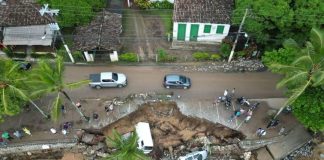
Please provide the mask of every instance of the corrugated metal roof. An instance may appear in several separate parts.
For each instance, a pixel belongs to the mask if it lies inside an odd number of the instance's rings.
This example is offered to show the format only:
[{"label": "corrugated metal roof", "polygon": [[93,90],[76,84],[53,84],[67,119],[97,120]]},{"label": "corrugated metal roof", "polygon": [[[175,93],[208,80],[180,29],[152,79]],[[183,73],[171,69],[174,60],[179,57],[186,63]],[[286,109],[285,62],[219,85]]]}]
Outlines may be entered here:
[{"label": "corrugated metal roof", "polygon": [[4,30],[4,35],[3,44],[6,45],[36,45],[49,46],[52,44],[53,36],[54,32],[50,30],[49,26],[47,25],[34,25],[32,26],[10,27],[5,27]]}]

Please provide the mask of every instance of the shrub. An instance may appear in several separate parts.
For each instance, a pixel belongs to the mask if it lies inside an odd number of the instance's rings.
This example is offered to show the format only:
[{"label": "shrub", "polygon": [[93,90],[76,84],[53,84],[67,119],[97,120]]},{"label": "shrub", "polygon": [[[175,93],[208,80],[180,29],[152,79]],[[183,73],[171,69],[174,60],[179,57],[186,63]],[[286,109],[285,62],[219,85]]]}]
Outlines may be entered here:
[{"label": "shrub", "polygon": [[125,54],[121,54],[119,57],[120,61],[131,62],[137,62],[137,55],[134,53],[123,53]]},{"label": "shrub", "polygon": [[211,59],[210,58],[210,54],[205,52],[196,52],[194,53],[193,54],[193,58],[198,61],[203,61]]},{"label": "shrub", "polygon": [[221,43],[220,47],[220,51],[221,53],[224,58],[228,58],[230,54],[231,50],[231,46],[229,44],[225,43]]},{"label": "shrub", "polygon": [[53,54],[49,53],[43,54],[33,53],[32,52],[31,57],[39,59],[41,58],[52,59],[50,58],[55,58],[55,56]]},{"label": "shrub", "polygon": [[244,57],[248,54],[244,51],[240,51],[235,54],[235,55],[240,58]]},{"label": "shrub", "polygon": [[72,54],[73,57],[75,61],[84,62],[85,60],[83,55],[81,51],[74,51]]},{"label": "shrub", "polygon": [[152,2],[151,4],[151,8],[162,9],[173,9],[173,4],[166,0],[162,0],[164,1],[160,1]]},{"label": "shrub", "polygon": [[177,57],[171,56],[163,49],[159,49],[157,50],[158,56],[158,61],[161,62],[173,62],[177,59],[175,58]]},{"label": "shrub", "polygon": [[134,1],[137,6],[142,9],[149,9],[151,6],[151,2],[148,0],[136,0]]},{"label": "shrub", "polygon": [[212,54],[210,58],[211,60],[216,61],[220,60],[221,58],[222,57],[218,54]]},{"label": "shrub", "polygon": [[56,54],[60,56],[63,57],[64,62],[70,62],[71,61],[69,56],[64,47],[61,47],[60,49],[56,51],[58,53]]}]

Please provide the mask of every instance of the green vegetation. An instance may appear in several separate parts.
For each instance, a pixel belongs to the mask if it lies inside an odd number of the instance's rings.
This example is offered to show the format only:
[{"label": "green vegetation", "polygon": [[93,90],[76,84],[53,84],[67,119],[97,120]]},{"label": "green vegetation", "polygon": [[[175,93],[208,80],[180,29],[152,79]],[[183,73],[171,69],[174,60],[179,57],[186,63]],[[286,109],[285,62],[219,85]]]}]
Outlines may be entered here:
[{"label": "green vegetation", "polygon": [[[72,54],[73,57],[76,62],[84,62],[85,60],[82,52],[80,51],[74,51]],[[67,54],[66,52],[65,54]]]},{"label": "green vegetation", "polygon": [[161,62],[174,62],[176,59],[176,57],[169,55],[165,50],[160,48],[160,49],[157,50],[158,56],[158,61]]},{"label": "green vegetation", "polygon": [[137,6],[141,9],[149,9],[151,7],[151,3],[150,0],[136,0],[134,1],[136,6]]},{"label": "green vegetation", "polygon": [[220,51],[223,58],[228,58],[230,54],[231,50],[231,46],[229,44],[222,42],[224,43],[221,43],[220,47]]},{"label": "green vegetation", "polygon": [[192,53],[194,54],[192,55],[195,60],[200,61],[205,61],[210,59],[210,54],[205,52],[194,52],[196,53]]},{"label": "green vegetation", "polygon": [[82,25],[87,24],[89,23],[94,15],[94,11],[101,11],[101,10],[105,5],[105,1],[103,0],[39,0],[38,2],[41,4],[49,4],[52,9],[60,9],[59,15],[58,18],[59,25],[62,27],[73,27]]},{"label": "green vegetation", "polygon": [[[266,51],[263,57],[262,56],[262,61],[265,65],[269,66],[273,63],[285,64],[288,65],[292,63],[296,58],[298,53],[299,53],[298,50],[299,48],[295,41],[291,39],[287,39],[289,40],[285,40],[283,44],[283,48],[269,52]],[[278,72],[276,69],[272,69],[273,72]]]},{"label": "green vegetation", "polygon": [[34,72],[30,73],[32,81],[29,83],[33,86],[35,86],[31,95],[36,96],[41,96],[45,94],[54,93],[56,96],[51,106],[51,116],[52,120],[56,121],[60,117],[61,113],[62,97],[64,96],[75,108],[81,116],[85,118],[85,117],[82,112],[78,109],[73,101],[64,89],[68,88],[70,89],[78,87],[89,82],[89,80],[84,80],[76,82],[68,83],[64,83],[63,78],[64,69],[63,58],[59,56],[55,59],[55,64],[49,62],[48,60],[41,60],[38,64],[37,68],[34,68]]},{"label": "green vegetation", "polygon": [[303,123],[306,127],[310,128],[313,132],[319,131],[323,131],[324,129],[324,118],[323,120],[324,114],[324,89],[320,87],[310,87],[306,89],[304,93],[299,96],[293,104],[293,113],[297,118],[299,121]]},{"label": "green vegetation", "polygon": [[130,135],[127,139],[122,137],[122,135],[117,132],[118,131],[113,130],[113,136],[111,137],[107,137],[106,142],[108,147],[109,145],[117,150],[108,157],[107,160],[140,160],[147,160],[149,159],[142,151],[137,148],[137,143],[138,137],[136,133],[135,132]]},{"label": "green vegetation", "polygon": [[160,9],[173,9],[173,5],[174,7],[173,3],[168,2],[170,1],[164,0],[163,1],[159,1],[153,2],[151,3],[151,7],[149,8]]},{"label": "green vegetation", "polygon": [[0,122],[2,122],[4,117],[7,116],[12,116],[17,114],[21,111],[23,106],[27,104],[27,102],[31,103],[32,105],[38,109],[43,116],[47,118],[48,117],[31,99],[36,97],[31,97],[29,93],[32,91],[32,87],[34,87],[29,83],[27,82],[31,81],[28,76],[30,75],[23,71],[19,71],[19,66],[20,64],[11,60],[8,60],[0,59]]},{"label": "green vegetation", "polygon": [[262,0],[240,0],[235,2],[236,7],[232,15],[232,20],[233,24],[239,24],[241,21],[244,14],[246,8],[249,8],[249,12],[245,21],[244,26],[244,30],[260,44],[263,44],[267,51],[271,49],[280,47],[284,39],[291,38],[295,39],[300,45],[306,41],[307,37],[304,33],[309,33],[313,26],[319,26],[324,23],[322,16],[322,13],[324,13],[324,4],[322,0],[310,0],[312,1],[298,0],[291,1],[283,0],[268,1]]},{"label": "green vegetation", "polygon": [[120,61],[129,62],[137,62],[137,54],[133,53],[123,53],[125,54],[121,54],[119,57]]},{"label": "green vegetation", "polygon": [[[286,60],[274,63],[272,63],[268,66],[271,70],[286,76],[276,85],[280,88],[286,87],[288,89],[287,93],[289,97],[285,104],[284,104],[275,117],[280,113],[285,106],[292,104],[299,99],[298,104],[303,107],[308,107],[308,108],[312,105],[313,101],[302,101],[308,98],[298,98],[302,95],[305,97],[314,96],[314,91],[322,91],[319,89],[315,89],[312,91],[306,92],[306,90],[312,87],[315,88],[319,88],[324,86],[324,34],[323,30],[312,28],[310,36],[310,40],[306,43],[305,47],[301,48],[292,40],[289,44],[294,48],[293,52],[295,53],[296,57],[290,64],[283,64],[279,62],[287,63]],[[301,114],[296,114],[297,118],[305,120],[302,122],[307,122],[304,117],[306,116],[310,116],[309,118],[315,119],[319,118],[314,115],[311,116],[306,111],[304,116],[301,116],[302,112],[297,112]],[[317,131],[318,127],[310,126],[314,131]],[[321,109],[316,107],[316,109],[312,109],[312,111]],[[311,95],[307,95],[308,93],[312,93]],[[307,124],[304,125],[309,126],[311,125]],[[324,124],[317,124],[321,126]]]},{"label": "green vegetation", "polygon": [[43,58],[47,58],[52,59],[56,57],[51,53],[41,54],[36,53],[32,53],[31,56],[33,58],[38,58],[36,59]]},{"label": "green vegetation", "polygon": [[215,61],[217,61],[221,59],[221,56],[218,54],[213,54],[210,56],[210,60]]}]

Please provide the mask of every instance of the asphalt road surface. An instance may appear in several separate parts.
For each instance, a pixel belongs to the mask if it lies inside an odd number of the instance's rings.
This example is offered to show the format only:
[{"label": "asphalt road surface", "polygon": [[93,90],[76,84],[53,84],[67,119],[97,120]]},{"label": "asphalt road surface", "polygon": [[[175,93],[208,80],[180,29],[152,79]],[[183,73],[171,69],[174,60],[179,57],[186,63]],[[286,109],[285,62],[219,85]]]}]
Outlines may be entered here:
[{"label": "asphalt road surface", "polygon": [[[176,94],[182,96],[182,98],[189,99],[209,100],[222,95],[225,89],[233,90],[231,89],[236,87],[236,96],[244,96],[248,98],[274,98],[283,97],[283,93],[275,87],[276,83],[280,78],[280,76],[267,72],[245,73],[216,73],[194,72],[182,72],[173,70],[172,67],[154,66],[66,66],[65,75],[65,82],[71,82],[90,78],[88,74],[107,71],[120,72],[126,74],[128,81],[128,85],[124,88],[104,88],[99,90],[91,88],[87,85],[81,87],[70,91],[68,91],[73,99],[96,98],[104,98],[123,97],[133,93],[160,92],[165,92],[172,91]],[[165,89],[162,85],[164,75],[170,73],[179,73],[190,77],[192,81],[192,86],[189,90],[177,89]]]}]

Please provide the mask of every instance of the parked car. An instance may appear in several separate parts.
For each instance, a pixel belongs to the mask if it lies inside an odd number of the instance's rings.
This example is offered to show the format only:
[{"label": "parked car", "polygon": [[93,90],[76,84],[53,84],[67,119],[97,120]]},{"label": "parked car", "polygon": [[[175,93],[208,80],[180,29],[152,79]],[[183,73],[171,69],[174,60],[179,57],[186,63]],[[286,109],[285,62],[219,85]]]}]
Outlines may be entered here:
[{"label": "parked car", "polygon": [[204,151],[198,151],[190,153],[184,156],[181,156],[177,159],[180,160],[206,160],[208,155],[208,154],[207,150],[202,150]]},{"label": "parked car", "polygon": [[163,84],[165,88],[180,88],[187,89],[191,87],[191,82],[190,78],[187,77],[182,75],[174,74],[169,74],[164,77],[164,81]]},{"label": "parked car", "polygon": [[126,75],[122,73],[108,72],[100,72],[102,73],[94,74],[90,74],[90,76],[89,76],[91,83],[90,81],[89,86],[94,88],[99,89],[105,87],[119,87],[117,88],[125,87],[127,84],[127,80]]}]

